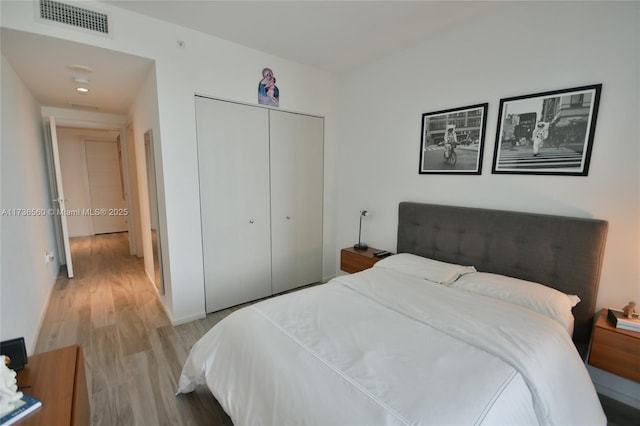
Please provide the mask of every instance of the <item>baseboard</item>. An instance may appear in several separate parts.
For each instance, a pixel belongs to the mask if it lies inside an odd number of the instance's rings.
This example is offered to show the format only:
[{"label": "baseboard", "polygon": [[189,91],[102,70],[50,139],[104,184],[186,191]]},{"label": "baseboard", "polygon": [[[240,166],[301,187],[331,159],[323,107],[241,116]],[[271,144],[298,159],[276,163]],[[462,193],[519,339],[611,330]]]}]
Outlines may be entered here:
[{"label": "baseboard", "polygon": [[336,277],[336,275],[334,275],[327,277],[323,277],[322,279],[322,283],[325,283]]},{"label": "baseboard", "polygon": [[29,357],[34,354],[36,348],[40,333],[42,329],[46,315],[50,299],[55,285],[55,280],[53,285],[52,285],[46,299],[40,314],[38,325],[37,325],[33,340],[27,344],[27,353]]},{"label": "baseboard", "polygon": [[171,320],[171,325],[176,326],[191,322],[197,320],[202,319],[206,317],[206,313],[202,312],[204,313],[198,314],[196,314],[189,316]]},{"label": "baseboard", "polygon": [[175,326],[187,323],[207,317],[206,316],[206,312],[204,312],[180,318],[174,318],[172,313],[167,307],[164,302],[165,302],[157,287],[155,285],[151,277],[145,268],[145,274],[147,277],[147,281],[152,288],[154,289],[160,303],[171,324]]},{"label": "baseboard", "polygon": [[[40,313],[39,321],[35,331],[34,338],[31,342],[27,343],[27,353],[29,357],[34,354],[39,338],[40,331],[41,331],[45,320],[51,296],[52,296],[57,280],[60,274],[58,273],[53,275],[53,282],[50,284],[48,293],[45,301]],[[57,267],[60,269],[60,266]]]},{"label": "baseboard", "polygon": [[586,366],[594,384],[597,392],[637,409],[640,409],[640,383],[635,382],[612,374],[592,366],[588,365]]},{"label": "baseboard", "polygon": [[144,266],[143,264],[143,268],[145,272],[145,275],[147,278],[148,283],[157,291],[157,287],[155,285],[153,277],[152,277]]}]

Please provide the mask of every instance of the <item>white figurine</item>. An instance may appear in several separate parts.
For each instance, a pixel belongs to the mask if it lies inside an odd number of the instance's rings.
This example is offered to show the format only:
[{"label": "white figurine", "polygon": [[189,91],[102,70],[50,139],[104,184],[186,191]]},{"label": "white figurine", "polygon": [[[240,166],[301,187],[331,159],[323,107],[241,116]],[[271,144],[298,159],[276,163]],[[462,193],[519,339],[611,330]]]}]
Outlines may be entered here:
[{"label": "white figurine", "polygon": [[22,398],[23,393],[18,391],[16,376],[16,372],[8,368],[6,360],[9,358],[1,354],[0,363],[0,417],[10,412],[17,407],[18,401]]},{"label": "white figurine", "polygon": [[623,315],[628,318],[631,319],[636,312],[636,302],[632,301],[630,301],[628,305],[626,305],[623,309]]}]

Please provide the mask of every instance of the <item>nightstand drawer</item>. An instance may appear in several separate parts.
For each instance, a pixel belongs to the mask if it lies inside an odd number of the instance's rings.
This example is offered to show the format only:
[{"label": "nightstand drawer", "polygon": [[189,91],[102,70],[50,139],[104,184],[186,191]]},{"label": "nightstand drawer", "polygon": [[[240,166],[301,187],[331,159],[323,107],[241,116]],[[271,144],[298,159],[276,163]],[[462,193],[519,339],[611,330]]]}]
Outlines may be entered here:
[{"label": "nightstand drawer", "polygon": [[631,332],[615,328],[606,317],[607,313],[605,309],[600,315],[593,330],[592,344],[589,359],[589,364],[596,367],[640,383],[640,333]]}]

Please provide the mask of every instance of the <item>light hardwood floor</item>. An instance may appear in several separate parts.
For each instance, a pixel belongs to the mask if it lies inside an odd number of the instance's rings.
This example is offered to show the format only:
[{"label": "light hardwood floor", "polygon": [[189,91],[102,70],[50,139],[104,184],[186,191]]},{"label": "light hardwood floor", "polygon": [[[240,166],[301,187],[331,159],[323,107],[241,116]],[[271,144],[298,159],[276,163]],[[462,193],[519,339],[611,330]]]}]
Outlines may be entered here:
[{"label": "light hardwood floor", "polygon": [[71,246],[76,275],[74,279],[58,278],[51,296],[45,319],[36,345],[35,354],[74,344],[82,346],[85,354],[92,425],[213,425],[232,424],[208,389],[203,388],[187,395],[174,395],[181,369],[191,347],[204,333],[233,309],[209,315],[204,319],[175,327],[171,325],[155,293],[155,289],[146,277],[142,260],[129,255],[127,233],[122,233],[72,239]]}]

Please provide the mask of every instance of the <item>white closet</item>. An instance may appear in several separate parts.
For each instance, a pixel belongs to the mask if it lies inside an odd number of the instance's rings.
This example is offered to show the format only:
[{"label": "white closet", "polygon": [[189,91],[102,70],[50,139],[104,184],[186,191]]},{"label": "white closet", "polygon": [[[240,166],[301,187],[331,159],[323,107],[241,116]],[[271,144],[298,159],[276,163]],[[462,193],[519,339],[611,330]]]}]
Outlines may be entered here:
[{"label": "white closet", "polygon": [[196,110],[206,308],[208,313],[319,281],[322,277],[323,156],[323,122],[322,118],[239,104],[196,96]]}]

